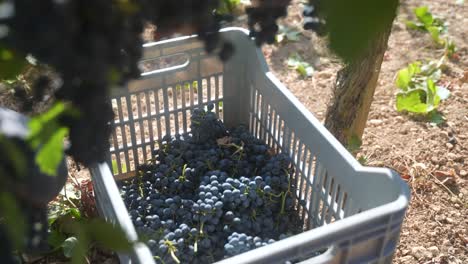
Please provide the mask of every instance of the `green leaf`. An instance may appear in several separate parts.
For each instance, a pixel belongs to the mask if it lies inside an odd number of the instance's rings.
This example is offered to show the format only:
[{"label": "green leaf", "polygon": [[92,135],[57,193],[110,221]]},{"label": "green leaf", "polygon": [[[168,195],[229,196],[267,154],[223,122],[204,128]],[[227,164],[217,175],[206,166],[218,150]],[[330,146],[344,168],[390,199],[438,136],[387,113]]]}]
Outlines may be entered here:
[{"label": "green leaf", "polygon": [[429,112],[428,110],[428,106],[426,103],[426,92],[422,89],[415,89],[408,92],[402,92],[397,94],[396,103],[397,111],[401,111],[405,110],[409,112],[416,113],[425,113]]},{"label": "green leaf", "polygon": [[79,240],[75,237],[70,237],[63,241],[62,247],[64,256],[68,258],[72,258],[74,250],[75,252],[79,242]]},{"label": "green leaf", "polygon": [[451,40],[448,40],[444,43],[446,43],[445,51],[446,49],[446,55],[450,58],[452,58],[455,53],[457,52],[457,48],[455,43]]},{"label": "green leaf", "polygon": [[432,26],[428,26],[430,27],[426,27],[427,30],[430,34],[433,40],[438,44],[442,45],[444,44],[444,40],[440,39],[440,32],[439,28]]},{"label": "green leaf", "polygon": [[288,58],[287,63],[289,67],[294,69],[303,77],[309,77],[313,75],[314,71],[313,67],[302,59],[299,54],[295,53]]},{"label": "green leaf", "polygon": [[426,78],[430,78],[436,81],[440,78],[441,74],[441,69],[442,63],[439,61],[430,61],[421,66],[421,70],[420,75],[421,75]]},{"label": "green leaf", "polygon": [[431,123],[433,123],[437,125],[439,125],[445,122],[445,119],[442,114],[436,111],[431,111],[429,114],[429,119]]},{"label": "green leaf", "polygon": [[31,147],[37,151],[35,160],[41,172],[51,176],[55,176],[57,172],[57,169],[63,158],[63,140],[68,134],[68,128],[59,126],[58,118],[63,115],[78,116],[78,112],[67,104],[60,102],[56,102],[49,110],[30,119],[28,123],[29,129],[29,133],[27,139]]},{"label": "green leaf", "polygon": [[64,243],[66,239],[66,236],[62,233],[57,230],[52,230],[49,234],[47,240],[48,240],[48,244],[52,247],[54,251],[60,248]]},{"label": "green leaf", "polygon": [[7,79],[15,79],[23,70],[27,63],[25,56],[12,49],[1,43],[0,44],[0,80]]},{"label": "green leaf", "polygon": [[434,20],[434,19],[427,6],[422,6],[415,9],[414,12],[419,21],[425,25],[426,27],[432,25]]},{"label": "green leaf", "polygon": [[69,208],[67,211],[67,213],[74,217],[78,221],[82,219],[82,216],[80,211],[76,208]]},{"label": "green leaf", "polygon": [[78,242],[75,246],[72,252],[72,264],[81,264],[85,263],[85,258],[89,248],[90,242],[87,236],[81,232],[79,232],[78,235]]},{"label": "green leaf", "polygon": [[450,95],[451,94],[449,90],[444,87],[440,86],[436,86],[437,90],[437,94],[441,100],[446,100]]},{"label": "green leaf", "polygon": [[9,80],[11,79],[8,79],[1,81],[10,85],[14,84],[19,81],[17,80],[19,79],[13,79]]},{"label": "green leaf", "polygon": [[290,67],[297,67],[300,63],[300,56],[299,58],[297,54],[294,55],[289,57],[287,61],[287,65]]},{"label": "green leaf", "polygon": [[405,23],[408,28],[415,30],[425,30],[425,26],[424,25],[420,23],[416,23],[413,21],[406,21]]},{"label": "green leaf", "polygon": [[132,246],[132,243],[128,241],[126,235],[122,229],[107,222],[100,220],[91,220],[87,225],[86,229],[89,236],[107,248],[116,251],[122,252],[131,250]]},{"label": "green leaf", "polygon": [[37,148],[40,144],[48,139],[57,127],[56,120],[59,116],[63,114],[67,110],[66,105],[62,102],[58,102],[52,106],[49,110],[30,119],[28,124],[29,128],[29,132],[28,139],[31,143],[33,148]]},{"label": "green leaf", "polygon": [[416,62],[410,63],[408,67],[409,72],[411,76],[412,76],[421,72],[421,62],[417,61]]},{"label": "green leaf", "polygon": [[428,112],[434,110],[439,105],[440,99],[437,94],[437,90],[433,80],[432,79],[428,79],[427,82],[427,97],[426,102],[429,107],[428,108]]},{"label": "green leaf", "polygon": [[397,87],[398,87],[404,91],[407,91],[411,80],[412,74],[411,76],[409,68],[404,68],[399,71],[398,74],[396,82]]},{"label": "green leaf", "polygon": [[64,138],[68,135],[68,128],[62,127],[57,130],[40,148],[36,155],[36,162],[41,172],[50,176],[56,176],[57,170],[63,159],[64,154],[63,151]]},{"label": "green leaf", "polygon": [[300,64],[296,67],[296,71],[303,77],[307,77],[307,72],[305,67],[304,64]]}]

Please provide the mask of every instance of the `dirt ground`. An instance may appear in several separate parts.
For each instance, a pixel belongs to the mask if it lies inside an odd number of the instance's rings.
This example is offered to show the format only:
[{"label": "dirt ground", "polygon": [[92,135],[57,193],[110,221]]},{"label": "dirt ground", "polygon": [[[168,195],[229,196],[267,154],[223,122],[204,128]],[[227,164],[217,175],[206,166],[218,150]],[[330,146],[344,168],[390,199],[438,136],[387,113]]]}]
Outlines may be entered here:
[{"label": "dirt ground", "polygon": [[[402,2],[398,17],[394,23],[381,71],[363,139],[363,144],[358,155],[364,157],[368,166],[389,167],[399,172],[412,189],[412,200],[407,213],[394,263],[468,263],[468,94],[468,62],[467,57],[468,9],[466,3],[461,6],[452,1],[418,1],[412,0]],[[404,21],[408,19],[415,19],[411,11],[419,5],[427,5],[433,13],[448,23],[448,33],[457,45],[459,58],[458,62],[449,62],[440,83],[451,91],[451,96],[441,104],[440,110],[446,120],[445,124],[437,126],[397,112],[395,106],[396,87],[393,82],[397,71],[415,60],[438,59],[443,52],[434,47],[428,34],[407,31]],[[272,71],[299,99],[316,117],[323,121],[337,72],[340,68],[339,62],[328,54],[323,47],[323,41],[311,33],[305,32],[298,42],[292,42],[279,46],[270,46],[262,48]],[[315,65],[315,73],[311,78],[303,79],[288,69],[286,62],[288,56],[296,51],[307,61]],[[290,16],[284,22],[287,26],[300,28],[300,8],[297,0],[290,9]]]},{"label": "dirt ground", "polygon": [[[398,16],[394,23],[381,71],[363,139],[363,144],[358,154],[370,166],[389,167],[399,172],[411,188],[412,198],[406,217],[394,263],[449,263],[457,264],[468,263],[468,86],[468,47],[466,42],[468,31],[468,4],[458,5],[455,0],[409,0],[402,2]],[[441,103],[440,110],[446,120],[442,125],[436,125],[397,112],[395,108],[396,87],[394,83],[395,73],[409,63],[418,60],[440,58],[442,51],[436,48],[427,34],[407,31],[404,21],[409,18],[413,19],[412,9],[421,5],[427,5],[432,12],[448,23],[448,34],[454,41],[458,48],[459,61],[449,62],[440,82],[451,91],[451,96],[445,101]],[[263,47],[263,51],[271,70],[298,98],[316,117],[323,121],[331,95],[337,71],[341,68],[340,62],[327,51],[324,40],[319,38],[310,32],[302,32],[299,41]],[[296,52],[313,65],[315,71],[312,77],[304,79],[287,66],[286,59]],[[283,24],[300,30],[302,24],[300,1],[293,1],[288,18],[282,21]],[[73,162],[69,162],[70,173],[80,178],[87,178],[89,173],[85,170],[78,171]],[[0,98],[3,106],[15,108],[9,97],[2,94]],[[115,258],[107,260],[113,264]]]}]

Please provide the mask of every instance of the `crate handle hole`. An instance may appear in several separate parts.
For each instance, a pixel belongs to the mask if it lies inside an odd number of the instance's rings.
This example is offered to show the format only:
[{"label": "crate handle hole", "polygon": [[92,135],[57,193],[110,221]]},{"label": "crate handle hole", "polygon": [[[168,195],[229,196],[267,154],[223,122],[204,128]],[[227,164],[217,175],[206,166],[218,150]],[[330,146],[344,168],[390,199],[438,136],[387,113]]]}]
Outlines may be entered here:
[{"label": "crate handle hole", "polygon": [[185,53],[176,53],[174,54],[168,55],[152,58],[141,60],[138,65],[141,71],[141,76],[145,76],[168,72],[182,69],[188,66],[190,62],[190,58],[189,54]]}]

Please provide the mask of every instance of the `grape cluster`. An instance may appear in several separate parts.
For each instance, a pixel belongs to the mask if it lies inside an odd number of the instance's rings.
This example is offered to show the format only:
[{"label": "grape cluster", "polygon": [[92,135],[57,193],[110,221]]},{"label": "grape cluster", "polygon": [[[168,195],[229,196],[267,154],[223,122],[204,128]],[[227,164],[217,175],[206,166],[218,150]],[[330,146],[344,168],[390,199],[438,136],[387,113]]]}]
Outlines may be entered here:
[{"label": "grape cluster", "polygon": [[[224,246],[225,251],[227,256],[232,256],[240,254],[256,248],[257,248],[276,242],[276,240],[263,238],[257,236],[253,237],[248,235],[244,233],[240,233],[234,232],[228,238],[228,242]],[[280,240],[289,236],[282,234],[279,237]]]},{"label": "grape cluster", "polygon": [[[25,107],[30,109],[35,102],[42,100],[44,91],[58,83],[54,95],[56,99],[68,101],[81,112],[80,116],[62,118],[61,123],[70,129],[70,146],[68,153],[77,161],[85,165],[105,161],[105,154],[109,147],[108,139],[111,132],[110,124],[114,115],[108,99],[109,87],[124,84],[131,79],[139,77],[140,72],[137,65],[142,53],[142,41],[141,36],[146,22],[157,26],[157,38],[167,37],[174,33],[195,34],[205,43],[206,52],[216,52],[222,60],[227,60],[234,52],[233,45],[222,38],[218,32],[224,19],[217,11],[222,5],[221,0],[191,1],[180,2],[171,0],[154,1],[146,0],[122,1],[87,0],[70,0],[66,1],[44,0],[39,3],[23,0],[10,0],[13,12],[0,20],[8,29],[8,34],[2,40],[4,46],[20,54],[30,54],[42,64],[50,66],[59,80],[53,82],[46,76],[39,76],[33,86],[33,96],[28,96],[19,89],[17,94],[25,103]],[[272,43],[278,30],[276,19],[286,15],[290,0],[259,0],[245,10],[249,19],[249,29],[257,44]]]},{"label": "grape cluster", "polygon": [[277,18],[285,17],[287,14],[287,8],[290,3],[290,0],[280,0],[276,1],[268,0],[259,0],[254,2],[253,6],[246,8],[246,12],[248,16],[248,24],[250,32],[250,36],[255,38],[256,44],[260,45],[265,43],[272,44],[275,42],[276,35],[279,28],[276,22]]},{"label": "grape cluster", "polygon": [[210,103],[208,111],[205,111],[201,109],[195,109],[192,114],[190,127],[192,132],[192,137],[195,142],[207,142],[212,141],[211,143],[217,139],[222,137],[226,135],[226,129],[223,123],[219,120],[214,112],[212,112],[214,105]]},{"label": "grape cluster", "polygon": [[325,33],[325,24],[324,19],[321,18],[317,9],[320,9],[320,0],[310,0],[308,4],[304,5],[303,12],[304,21],[303,22],[303,28],[306,30],[310,30],[315,32],[322,37]]},{"label": "grape cluster", "polygon": [[[142,33],[146,22],[156,24],[158,34],[183,32],[189,34],[198,33],[198,37],[206,43],[206,51],[217,52],[222,60],[226,60],[233,54],[233,46],[222,39],[218,33],[221,21],[214,11],[220,5],[218,0],[187,2],[181,3],[170,0],[160,1],[138,0],[133,1],[75,0],[63,1],[45,0],[40,3],[22,0],[10,1],[14,12],[0,22],[8,27],[8,35],[1,40],[4,45],[22,54],[30,54],[41,63],[50,66],[58,76],[60,84],[54,95],[56,99],[72,102],[72,105],[80,111],[79,117],[68,117],[61,120],[62,124],[70,129],[70,146],[68,153],[77,161],[87,165],[105,160],[105,154],[109,147],[108,139],[111,132],[110,124],[114,114],[108,99],[109,87],[126,83],[130,79],[138,78],[140,73],[138,62],[142,54]],[[46,75],[38,77],[33,86],[33,96],[30,97],[19,89],[17,94],[25,103],[25,108],[30,109],[34,102],[41,101],[43,93],[52,85]],[[184,31],[184,27],[190,30]]]},{"label": "grape cluster", "polygon": [[194,110],[191,118],[192,124],[192,133],[183,135],[167,136],[160,141],[158,149],[154,151],[155,159],[150,163],[140,166],[138,177],[122,183],[121,193],[135,227],[141,235],[148,238],[147,243],[153,254],[166,263],[209,263],[262,246],[284,237],[282,234],[298,232],[298,222],[293,196],[295,188],[291,180],[292,169],[290,157],[285,154],[271,154],[269,147],[251,135],[245,127],[241,126],[228,130],[212,111],[213,105],[209,104],[206,111],[202,109]]}]

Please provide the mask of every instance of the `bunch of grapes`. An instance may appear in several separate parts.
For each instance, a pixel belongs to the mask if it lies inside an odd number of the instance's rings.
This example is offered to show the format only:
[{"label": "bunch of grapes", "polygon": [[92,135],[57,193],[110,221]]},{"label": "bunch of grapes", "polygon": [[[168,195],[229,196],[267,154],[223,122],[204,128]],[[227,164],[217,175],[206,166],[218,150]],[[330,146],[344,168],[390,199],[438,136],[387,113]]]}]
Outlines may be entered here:
[{"label": "bunch of grapes", "polygon": [[321,13],[318,11],[323,11],[321,7],[320,2],[322,0],[309,0],[308,4],[304,5],[303,12],[304,21],[303,22],[303,28],[306,30],[310,30],[315,32],[319,35],[322,36],[326,33],[325,26],[325,22],[323,18],[324,16],[323,12]]},{"label": "bunch of grapes", "polygon": [[[262,238],[257,236],[253,237],[248,235],[244,233],[240,233],[234,232],[228,238],[228,242],[224,246],[225,251],[227,256],[234,256],[248,251],[257,248],[276,242],[276,240],[272,239]],[[288,236],[282,233],[279,238],[281,240]]]},{"label": "bunch of grapes", "polygon": [[293,195],[295,188],[291,179],[292,171],[291,160],[287,154],[271,154],[267,145],[250,134],[245,126],[238,126],[228,131],[212,110],[214,105],[209,104],[206,111],[202,109],[196,109],[192,115],[192,133],[165,137],[161,140],[153,161],[140,167],[139,175],[131,180],[121,184],[121,194],[129,210],[130,217],[141,236],[149,238],[147,243],[153,254],[166,263],[210,263],[280,240],[287,234],[298,232],[298,221]]},{"label": "bunch of grapes", "polygon": [[[207,52],[216,52],[222,60],[226,60],[235,52],[232,44],[222,38],[219,32],[223,18],[216,11],[221,5],[220,0],[192,1],[179,2],[170,0],[156,1],[143,0],[123,1],[87,0],[83,1],[72,0],[64,1],[46,0],[39,2],[20,0],[11,0],[7,2],[12,8],[13,12],[0,20],[8,29],[8,33],[1,41],[7,47],[21,54],[30,54],[42,64],[50,66],[60,80],[54,81],[47,76],[39,76],[33,88],[34,92],[33,101],[24,94],[18,93],[31,108],[33,102],[41,100],[44,92],[54,85],[56,99],[72,102],[73,106],[81,113],[79,117],[62,118],[61,123],[70,129],[70,146],[68,153],[77,161],[87,165],[105,160],[105,153],[109,149],[110,123],[113,118],[113,112],[108,99],[109,88],[139,77],[138,61],[142,54],[142,33],[146,23],[157,25],[157,38],[163,38],[175,33],[191,34],[196,33],[199,39],[203,41]],[[285,16],[289,0],[275,1],[260,1],[246,10],[249,17],[249,26],[257,44],[273,41],[278,28],[276,21],[280,16]]]},{"label": "bunch of grapes", "polygon": [[248,16],[248,24],[250,32],[250,36],[255,38],[256,44],[259,45],[266,43],[271,44],[275,43],[276,35],[279,29],[276,20],[287,15],[287,8],[292,0],[258,0],[253,2],[253,6],[246,8],[246,12]]}]

